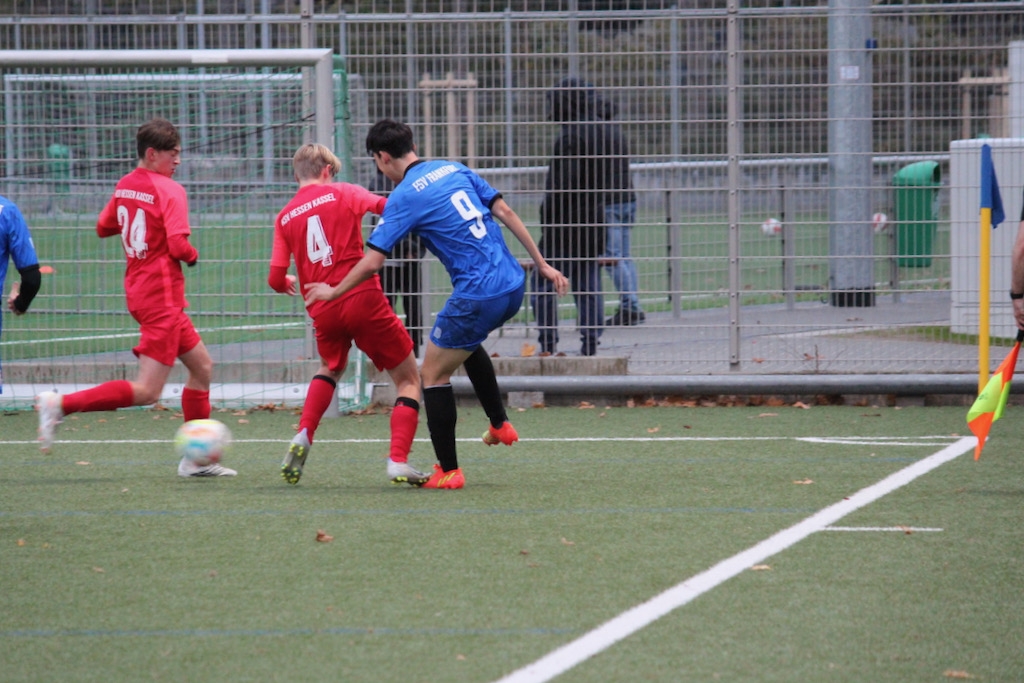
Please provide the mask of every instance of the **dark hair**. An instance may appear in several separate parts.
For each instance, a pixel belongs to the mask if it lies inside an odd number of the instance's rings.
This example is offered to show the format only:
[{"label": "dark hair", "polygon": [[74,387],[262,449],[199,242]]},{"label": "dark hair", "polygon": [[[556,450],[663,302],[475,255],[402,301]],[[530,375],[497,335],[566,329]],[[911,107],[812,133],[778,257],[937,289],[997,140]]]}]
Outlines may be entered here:
[{"label": "dark hair", "polygon": [[158,151],[172,150],[180,146],[180,136],[175,126],[165,119],[155,118],[139,127],[136,137],[138,159],[144,159],[146,149],[151,148]]},{"label": "dark hair", "polygon": [[372,155],[381,152],[386,152],[394,158],[401,158],[414,150],[413,135],[411,128],[407,125],[390,119],[384,119],[373,125],[366,137],[366,151]]}]

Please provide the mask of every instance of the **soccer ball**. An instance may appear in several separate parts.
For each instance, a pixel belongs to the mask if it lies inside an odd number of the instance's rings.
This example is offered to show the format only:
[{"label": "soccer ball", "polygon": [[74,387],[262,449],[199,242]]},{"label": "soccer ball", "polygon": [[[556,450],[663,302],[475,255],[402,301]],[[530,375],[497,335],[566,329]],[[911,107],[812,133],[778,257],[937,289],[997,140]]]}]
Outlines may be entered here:
[{"label": "soccer ball", "polygon": [[764,235],[771,237],[780,234],[782,230],[782,224],[777,218],[769,218],[762,224],[761,228]]},{"label": "soccer ball", "polygon": [[875,233],[880,233],[886,230],[888,222],[888,216],[884,213],[874,213],[872,219],[872,228]]},{"label": "soccer ball", "polygon": [[197,466],[202,467],[219,462],[231,442],[231,432],[223,423],[213,419],[198,419],[185,422],[175,433],[174,443],[177,454]]}]

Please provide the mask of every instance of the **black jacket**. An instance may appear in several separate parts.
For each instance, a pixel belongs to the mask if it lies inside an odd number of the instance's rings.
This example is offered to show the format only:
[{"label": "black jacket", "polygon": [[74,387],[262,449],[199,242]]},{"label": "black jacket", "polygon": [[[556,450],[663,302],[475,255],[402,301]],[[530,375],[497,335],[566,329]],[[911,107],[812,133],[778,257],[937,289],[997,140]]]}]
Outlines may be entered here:
[{"label": "black jacket", "polygon": [[600,120],[597,100],[592,86],[573,78],[566,78],[547,94],[550,119],[561,123],[560,132],[555,141],[545,185],[545,194],[540,211],[542,230],[541,248],[547,257],[595,257],[604,253],[604,207],[611,176],[611,124]]}]

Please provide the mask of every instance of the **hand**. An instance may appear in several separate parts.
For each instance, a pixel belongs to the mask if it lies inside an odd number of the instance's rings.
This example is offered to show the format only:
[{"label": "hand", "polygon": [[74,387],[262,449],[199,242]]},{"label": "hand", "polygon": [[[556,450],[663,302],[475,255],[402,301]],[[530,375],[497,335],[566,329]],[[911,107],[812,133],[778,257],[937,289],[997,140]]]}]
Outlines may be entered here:
[{"label": "hand", "polygon": [[12,285],[10,294],[7,300],[8,308],[16,315],[23,315],[25,311],[21,311],[16,308],[14,303],[20,292],[20,282],[14,282]]},{"label": "hand", "polygon": [[320,282],[308,283],[303,286],[305,291],[304,296],[304,301],[307,306],[317,301],[329,301],[334,299],[334,288],[326,283]]},{"label": "hand", "polygon": [[286,294],[289,296],[295,296],[297,292],[296,284],[297,280],[296,276],[290,274],[286,274],[285,278],[286,288],[284,292]]},{"label": "hand", "polygon": [[540,270],[540,274],[545,278],[552,282],[555,290],[559,297],[564,296],[568,293],[569,285],[568,279],[558,270],[549,265],[545,264]]}]

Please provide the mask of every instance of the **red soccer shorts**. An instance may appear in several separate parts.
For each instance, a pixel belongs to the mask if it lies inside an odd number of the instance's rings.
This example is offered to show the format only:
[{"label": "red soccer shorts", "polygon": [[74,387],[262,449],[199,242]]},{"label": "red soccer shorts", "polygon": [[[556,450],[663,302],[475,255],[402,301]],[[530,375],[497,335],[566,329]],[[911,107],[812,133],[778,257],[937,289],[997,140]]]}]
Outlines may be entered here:
[{"label": "red soccer shorts", "polygon": [[202,339],[183,310],[170,308],[153,308],[129,312],[140,325],[140,343],[132,349],[136,356],[144,355],[168,366],[172,366],[177,358],[196,347]]},{"label": "red soccer shorts", "polygon": [[345,369],[351,347],[353,343],[367,355],[378,370],[393,369],[406,359],[412,350],[412,341],[406,329],[391,307],[380,289],[366,289],[335,301],[320,311],[314,321],[314,326],[318,351],[324,363],[334,372],[340,372]]}]

